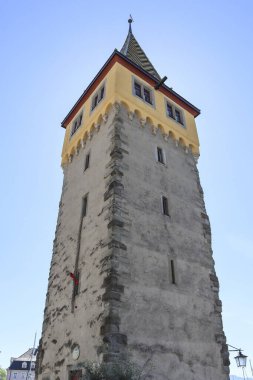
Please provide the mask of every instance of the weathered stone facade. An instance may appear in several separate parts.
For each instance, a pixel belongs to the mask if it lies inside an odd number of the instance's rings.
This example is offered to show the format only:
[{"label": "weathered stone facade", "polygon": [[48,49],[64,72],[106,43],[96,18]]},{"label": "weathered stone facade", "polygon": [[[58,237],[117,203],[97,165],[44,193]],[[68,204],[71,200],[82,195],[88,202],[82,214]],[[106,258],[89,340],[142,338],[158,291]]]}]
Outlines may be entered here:
[{"label": "weathered stone facade", "polygon": [[[195,159],[191,152],[167,138],[134,115],[130,115],[126,108],[116,103],[96,131],[73,158],[71,163],[64,166],[64,179],[50,272],[37,374],[38,380],[68,380],[68,370],[87,360],[113,361],[129,358],[141,366],[145,364],[151,380],[228,380],[228,353],[221,318],[221,303],[218,296],[219,285],[214,269],[214,262],[212,257],[210,224],[206,212]],[[68,272],[79,273],[79,291],[76,297],[73,293],[73,282]],[[169,216],[162,214],[161,196],[168,197]],[[82,217],[82,198],[88,193],[88,204],[86,217]],[[165,164],[158,163],[156,155],[157,147],[163,148]],[[71,352],[76,343],[80,348],[80,357],[74,361]],[[86,153],[90,153],[90,167],[84,172],[84,162]],[[171,261],[174,269],[172,282]]]}]

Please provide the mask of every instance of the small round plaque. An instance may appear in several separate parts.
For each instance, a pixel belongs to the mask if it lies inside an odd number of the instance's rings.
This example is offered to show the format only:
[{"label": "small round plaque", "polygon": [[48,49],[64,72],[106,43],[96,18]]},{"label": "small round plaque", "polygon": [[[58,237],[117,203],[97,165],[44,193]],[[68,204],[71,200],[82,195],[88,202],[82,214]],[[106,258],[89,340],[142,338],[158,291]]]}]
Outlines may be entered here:
[{"label": "small round plaque", "polygon": [[79,357],[80,353],[80,349],[78,345],[76,345],[72,350],[72,356],[74,360],[77,360]]}]

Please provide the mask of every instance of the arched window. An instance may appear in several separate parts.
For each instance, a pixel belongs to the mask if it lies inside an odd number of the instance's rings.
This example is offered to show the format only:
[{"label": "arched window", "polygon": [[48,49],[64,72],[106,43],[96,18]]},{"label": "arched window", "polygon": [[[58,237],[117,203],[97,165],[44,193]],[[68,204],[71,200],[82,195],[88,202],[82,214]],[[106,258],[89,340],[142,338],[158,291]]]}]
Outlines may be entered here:
[{"label": "arched window", "polygon": [[27,368],[27,364],[28,363],[24,362],[22,364],[22,369],[26,369]]},{"label": "arched window", "polygon": [[31,364],[31,368],[34,369],[35,367],[35,362],[32,362]]}]

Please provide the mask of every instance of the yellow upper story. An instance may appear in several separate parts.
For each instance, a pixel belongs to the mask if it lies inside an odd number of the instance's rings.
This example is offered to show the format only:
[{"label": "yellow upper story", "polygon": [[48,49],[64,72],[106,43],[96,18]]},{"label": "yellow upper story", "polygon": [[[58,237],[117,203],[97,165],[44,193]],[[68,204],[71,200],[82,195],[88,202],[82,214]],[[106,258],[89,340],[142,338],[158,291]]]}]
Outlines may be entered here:
[{"label": "yellow upper story", "polygon": [[142,125],[151,124],[154,130],[159,128],[165,136],[171,137],[183,145],[190,148],[194,154],[199,154],[199,143],[194,116],[190,112],[168,97],[163,94],[160,90],[156,90],[147,82],[139,76],[118,62],[116,62],[87,99],[78,111],[74,113],[72,117],[66,126],[66,130],[62,153],[62,164],[66,163],[75,153],[87,138],[95,131],[96,127],[102,123],[104,115],[108,112],[109,108],[116,102],[123,104],[127,109],[141,119]]}]

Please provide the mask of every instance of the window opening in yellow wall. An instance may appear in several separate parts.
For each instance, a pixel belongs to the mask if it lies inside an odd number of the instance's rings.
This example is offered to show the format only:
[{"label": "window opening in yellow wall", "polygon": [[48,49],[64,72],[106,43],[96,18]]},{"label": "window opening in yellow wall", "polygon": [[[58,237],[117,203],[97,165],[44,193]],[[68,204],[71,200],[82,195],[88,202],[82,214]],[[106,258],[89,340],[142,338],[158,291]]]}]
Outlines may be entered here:
[{"label": "window opening in yellow wall", "polygon": [[134,94],[139,97],[147,103],[153,105],[153,98],[152,91],[148,88],[141,84],[135,80],[134,81]]},{"label": "window opening in yellow wall", "polygon": [[74,120],[72,124],[72,127],[70,137],[72,137],[76,131],[80,128],[80,127],[82,123],[83,113],[82,111]]},{"label": "window opening in yellow wall", "polygon": [[105,89],[104,84],[97,92],[93,97],[92,100],[91,110],[95,110],[94,109],[100,102],[104,97]]},{"label": "window opening in yellow wall", "polygon": [[175,120],[175,121],[183,126],[184,126],[183,115],[182,111],[177,108],[173,105],[167,101],[166,102],[166,112],[167,116]]}]

